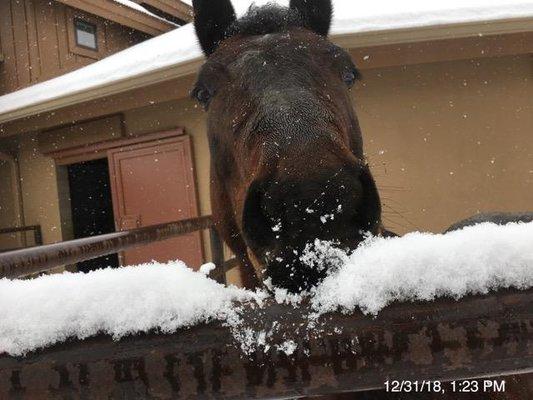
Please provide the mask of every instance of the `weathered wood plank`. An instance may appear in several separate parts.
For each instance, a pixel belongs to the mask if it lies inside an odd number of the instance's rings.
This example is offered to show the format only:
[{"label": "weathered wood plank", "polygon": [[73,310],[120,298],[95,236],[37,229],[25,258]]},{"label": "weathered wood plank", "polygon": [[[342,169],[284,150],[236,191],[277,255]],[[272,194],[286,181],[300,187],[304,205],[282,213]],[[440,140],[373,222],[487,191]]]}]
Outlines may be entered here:
[{"label": "weathered wood plank", "polygon": [[301,396],[364,390],[383,387],[385,379],[447,380],[528,373],[533,371],[533,290],[523,291],[505,291],[495,294],[466,298],[459,302],[450,299],[418,304],[395,304],[382,311],[376,319],[357,314],[351,316],[334,314],[321,317],[317,334],[306,334],[302,326],[306,322],[303,311],[276,304],[261,310],[250,310],[246,315],[247,324],[259,330],[269,326],[272,321],[279,321],[280,326],[271,339],[281,341],[290,338],[297,340],[298,348],[290,357],[272,348],[266,352],[260,350],[246,357],[234,342],[229,329],[214,323],[181,331],[172,335],[142,335],[115,342],[104,336],[59,345],[23,358],[0,357],[0,398],[62,399],[67,398],[106,399],[167,399],[176,398],[247,399],[288,398]]},{"label": "weathered wood plank", "polygon": [[15,54],[15,60],[17,68],[17,73],[19,86],[26,86],[30,84],[31,80],[31,65],[29,57],[29,50],[30,44],[28,40],[27,27],[29,23],[25,10],[24,3],[19,1],[15,1],[11,0],[12,20],[12,26],[14,38]]},{"label": "weathered wood plank", "polygon": [[0,71],[0,81],[2,81],[2,90],[8,91],[18,86],[18,73],[16,63],[15,39],[12,27],[12,16],[11,1],[2,1],[0,4],[0,30],[1,46],[0,51],[3,55],[3,63],[2,68]]},{"label": "weathered wood plank", "polygon": [[39,38],[37,34],[37,21],[35,13],[35,5],[34,0],[24,0],[27,22],[27,32],[29,57],[31,78],[31,83],[37,82],[41,75],[41,70],[39,49],[38,42]]}]

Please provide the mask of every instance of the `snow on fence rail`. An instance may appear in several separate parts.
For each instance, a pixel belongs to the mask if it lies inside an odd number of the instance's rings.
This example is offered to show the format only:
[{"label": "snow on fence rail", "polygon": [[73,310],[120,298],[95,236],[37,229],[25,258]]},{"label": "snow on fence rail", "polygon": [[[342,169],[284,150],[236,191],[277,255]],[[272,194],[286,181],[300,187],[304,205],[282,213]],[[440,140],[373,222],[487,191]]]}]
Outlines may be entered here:
[{"label": "snow on fence rail", "polygon": [[311,331],[315,320],[322,315],[340,310],[348,315],[359,310],[375,315],[392,302],[430,301],[443,296],[457,299],[467,295],[485,294],[492,290],[513,288],[523,290],[533,287],[533,223],[514,223],[502,226],[487,223],[444,234],[412,233],[400,238],[370,238],[350,255],[325,244],[315,245],[313,251],[304,256],[307,262],[318,266],[325,257],[338,259],[338,267],[311,293],[291,295],[280,289],[249,291],[224,286],[206,276],[212,267],[205,266],[195,273],[180,262],[163,265],[156,263],[133,267],[95,271],[88,274],[67,273],[42,277],[31,280],[0,280],[0,352],[19,355],[72,338],[83,339],[103,332],[117,339],[127,335],[153,331],[168,333],[197,324],[217,320],[232,327],[236,339],[245,353],[252,352],[258,347],[268,348],[274,346],[287,349],[297,337],[286,336],[285,343],[270,343],[275,327],[256,332],[240,325],[243,306],[260,308],[270,298],[279,303],[288,303],[298,308],[302,302],[309,305],[308,326]]}]

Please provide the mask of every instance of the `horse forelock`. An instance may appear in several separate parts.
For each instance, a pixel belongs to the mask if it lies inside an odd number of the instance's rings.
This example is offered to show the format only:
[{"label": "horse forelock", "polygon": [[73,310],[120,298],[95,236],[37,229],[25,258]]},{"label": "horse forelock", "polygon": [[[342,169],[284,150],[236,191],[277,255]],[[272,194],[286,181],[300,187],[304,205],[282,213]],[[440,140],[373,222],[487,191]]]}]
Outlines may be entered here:
[{"label": "horse forelock", "polygon": [[298,10],[284,7],[274,4],[268,4],[260,7],[252,5],[244,16],[234,22],[229,28],[226,37],[230,37],[238,34],[248,36],[262,35],[285,32],[292,28],[306,27],[302,16]]}]

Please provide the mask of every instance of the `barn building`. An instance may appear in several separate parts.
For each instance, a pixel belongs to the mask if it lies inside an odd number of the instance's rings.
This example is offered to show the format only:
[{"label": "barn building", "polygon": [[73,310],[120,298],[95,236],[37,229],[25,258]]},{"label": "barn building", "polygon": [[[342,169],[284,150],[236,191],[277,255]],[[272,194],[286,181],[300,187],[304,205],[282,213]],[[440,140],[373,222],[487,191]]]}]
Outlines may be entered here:
[{"label": "barn building", "polygon": [[[209,157],[204,112],[188,95],[203,59],[190,24],[178,27],[189,18],[190,7],[179,1],[158,0],[133,2],[104,0],[10,1],[1,4],[0,122],[0,233],[0,250],[34,245],[32,233],[40,231],[43,244],[209,214]],[[338,11],[331,39],[349,51],[364,77],[352,91],[365,142],[365,150],[380,189],[386,227],[399,233],[417,230],[440,232],[456,220],[484,211],[518,211],[532,209],[533,201],[533,6],[492,5],[469,7],[467,1],[458,9],[444,5],[412,12],[392,11],[386,15]],[[203,234],[198,233],[147,246],[98,262],[112,264],[181,258],[194,267],[210,258],[209,239]],[[96,266],[90,263],[76,266],[88,271]],[[27,24],[15,23],[25,17]]]}]

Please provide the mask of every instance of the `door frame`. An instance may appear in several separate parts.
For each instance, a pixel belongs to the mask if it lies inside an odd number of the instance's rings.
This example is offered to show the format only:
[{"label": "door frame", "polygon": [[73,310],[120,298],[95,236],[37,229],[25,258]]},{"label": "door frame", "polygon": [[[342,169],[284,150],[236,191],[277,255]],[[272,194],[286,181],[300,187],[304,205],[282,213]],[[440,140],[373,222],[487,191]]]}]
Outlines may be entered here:
[{"label": "door frame", "polygon": [[[124,200],[121,193],[112,189],[122,187],[122,182],[121,177],[116,175],[115,161],[113,155],[131,151],[139,150],[151,146],[164,148],[176,144],[182,144],[186,150],[185,154],[187,164],[191,166],[185,173],[190,188],[188,191],[189,202],[192,207],[192,213],[199,218],[201,214],[199,200],[198,182],[196,176],[196,172],[193,143],[190,136],[184,134],[178,135],[173,135],[169,132],[161,132],[161,133],[150,135],[153,140],[143,141],[133,141],[121,142],[121,146],[115,146],[106,150],[106,157],[108,161],[111,186],[112,201],[116,232],[122,231],[121,220],[121,216],[125,215],[123,208]],[[205,262],[206,253],[205,248],[204,237],[201,231],[198,233],[200,249],[200,255],[202,262]],[[121,266],[124,264],[124,252],[119,252],[119,262]]]},{"label": "door frame", "polygon": [[[109,168],[111,187],[122,187],[122,181],[121,177],[115,175],[115,163],[113,159],[113,154],[144,149],[146,145],[161,146],[163,147],[177,143],[183,143],[188,152],[187,157],[187,162],[191,165],[192,169],[185,174],[193,191],[192,195],[189,199],[193,207],[193,213],[199,215],[198,192],[196,181],[192,143],[188,135],[182,135],[178,137],[171,137],[160,140],[133,144],[128,146],[124,146],[124,149],[117,150],[117,148],[107,150],[107,157]],[[122,208],[124,200],[122,192],[118,192],[112,190],[112,200],[115,219],[115,228],[118,233],[121,227],[118,218],[119,215],[125,214]]]},{"label": "door frame", "polygon": [[[188,135],[186,135],[183,127],[177,127],[172,129],[107,140],[87,145],[82,145],[55,151],[43,153],[45,155],[53,158],[56,166],[66,166],[71,164],[103,158],[109,159],[108,152],[113,149],[151,142],[158,142],[162,144],[170,139],[181,138],[189,140],[192,170],[191,170],[193,189],[195,193],[194,206],[197,214],[201,216],[200,200],[194,153],[194,146]],[[204,260],[206,256],[205,241],[204,235],[200,232],[201,255]],[[116,200],[112,191],[112,199],[115,222],[117,217],[115,209]],[[118,233],[117,224],[115,223],[115,229]],[[122,259],[121,252],[118,259]]]},{"label": "door frame", "polygon": [[107,158],[107,154],[108,150],[116,148],[129,146],[142,143],[162,140],[185,135],[184,128],[178,127],[170,130],[149,133],[116,139],[107,140],[88,145],[83,145],[46,153],[44,155],[52,157],[57,165],[66,165],[103,158]]}]

